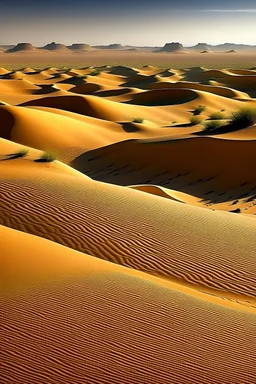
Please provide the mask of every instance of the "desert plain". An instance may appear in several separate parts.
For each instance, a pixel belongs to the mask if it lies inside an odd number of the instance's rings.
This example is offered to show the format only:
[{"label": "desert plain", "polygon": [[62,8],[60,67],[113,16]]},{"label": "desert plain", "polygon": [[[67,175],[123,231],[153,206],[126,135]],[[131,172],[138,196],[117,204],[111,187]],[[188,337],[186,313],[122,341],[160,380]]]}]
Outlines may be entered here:
[{"label": "desert plain", "polygon": [[1,384],[149,384],[256,384],[256,379],[256,135],[256,54],[249,52],[162,52],[103,50],[76,53],[62,52],[39,52],[25,48],[25,52],[0,53],[0,231],[1,281]]}]

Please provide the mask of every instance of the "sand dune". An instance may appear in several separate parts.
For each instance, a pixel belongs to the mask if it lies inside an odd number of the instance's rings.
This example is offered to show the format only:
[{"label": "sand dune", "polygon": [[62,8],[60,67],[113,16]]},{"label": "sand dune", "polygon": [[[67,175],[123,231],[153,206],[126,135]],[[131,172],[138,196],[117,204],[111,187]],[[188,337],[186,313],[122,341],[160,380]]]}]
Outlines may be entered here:
[{"label": "sand dune", "polygon": [[[0,215],[1,311],[2,369],[0,382],[5,384],[56,383],[76,384],[93,383],[229,384],[254,383],[256,375],[255,365],[256,265],[255,239],[256,235],[256,197],[255,156],[256,124],[252,122],[245,127],[230,124],[230,114],[242,107],[256,107],[253,88],[255,73],[253,69],[212,68],[196,65],[192,68],[166,69],[151,65],[141,67],[120,65],[68,67],[60,69],[53,65],[42,70],[27,63],[17,70],[0,68]],[[48,47],[58,59],[67,54],[82,57],[103,54],[82,44],[67,47],[53,43]],[[114,45],[107,50],[109,55],[128,55],[122,46]],[[206,132],[204,124],[218,120],[220,125]],[[40,56],[52,55],[41,48]]]},{"label": "sand dune", "polygon": [[[222,383],[231,380],[235,383],[242,381],[252,382],[255,375],[253,351],[249,343],[255,332],[255,315],[205,301],[200,297],[190,296],[190,292],[182,293],[174,286],[162,286],[157,279],[148,279],[145,275],[86,256],[41,239],[5,228],[1,228],[3,236],[0,243],[9,247],[9,252],[1,255],[7,282],[2,293],[2,313],[4,338],[2,359],[3,366],[2,377],[5,381],[19,384],[36,381],[79,383],[89,382],[94,383],[108,382],[115,383],[122,381],[127,383],[146,382],[149,376],[151,381],[164,383],[175,382],[200,383],[209,382]],[[216,350],[220,350],[225,359],[216,359]],[[20,245],[19,257],[14,246],[17,241]],[[38,256],[31,259],[27,253],[32,252]],[[199,369],[202,364],[205,370]]]},{"label": "sand dune", "polygon": [[[201,204],[216,209],[221,203],[224,210],[232,210],[234,206],[242,208],[243,213],[256,213],[254,197],[256,189],[256,180],[254,174],[255,155],[253,149],[256,141],[246,140],[237,140],[209,137],[195,137],[187,139],[161,139],[157,141],[147,140],[132,140],[111,145],[82,155],[74,161],[74,167],[97,180],[123,185],[138,184],[155,184],[187,193],[196,196]],[[108,172],[110,164],[116,172]],[[153,156],[154,163],[149,162]],[[195,155],[200,152],[200,157]]]},{"label": "sand dune", "polygon": [[[0,220],[3,225],[44,237],[75,249],[101,258],[175,281],[179,281],[193,286],[202,291],[217,291],[221,296],[237,295],[242,300],[253,298],[253,272],[249,274],[249,269],[254,267],[254,221],[249,217],[240,217],[220,212],[213,212],[200,208],[182,204],[130,189],[96,182],[82,176],[73,177],[55,174],[55,180],[48,181],[46,165],[23,159],[5,161],[1,163],[2,173],[1,188],[2,192]],[[214,271],[218,267],[219,258],[225,266],[225,272],[216,275]],[[233,251],[233,244],[226,243],[232,234],[237,240],[237,247]],[[26,169],[34,169],[35,176],[32,181],[30,176],[26,176]],[[204,238],[203,252],[198,238]],[[193,258],[197,255],[192,264],[186,262],[189,257]],[[191,227],[197,233],[197,240],[190,231]],[[243,249],[243,261],[238,257]],[[118,239],[118,233],[123,233],[122,238]],[[128,201],[129,211],[124,202]],[[201,222],[208,223],[202,228]],[[175,225],[175,233],[170,229]],[[21,178],[19,169],[23,169]],[[233,254],[231,263],[230,254]],[[72,219],[72,232],[70,225]],[[199,248],[201,253],[199,258]]]},{"label": "sand dune", "polygon": [[149,85],[149,88],[156,89],[166,88],[170,89],[185,88],[187,89],[192,88],[195,90],[199,90],[207,92],[228,98],[245,99],[249,100],[251,98],[245,93],[243,93],[228,87],[220,86],[204,85],[195,83],[191,84],[191,82],[187,82],[181,81],[183,82],[177,82],[173,83],[167,82],[159,82],[152,84]]}]

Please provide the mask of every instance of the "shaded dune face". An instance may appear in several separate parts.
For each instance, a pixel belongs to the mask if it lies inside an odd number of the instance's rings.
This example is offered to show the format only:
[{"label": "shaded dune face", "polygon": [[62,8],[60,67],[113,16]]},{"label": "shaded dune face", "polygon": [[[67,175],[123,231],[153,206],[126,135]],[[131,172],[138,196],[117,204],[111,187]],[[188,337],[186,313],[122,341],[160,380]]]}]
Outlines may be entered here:
[{"label": "shaded dune face", "polygon": [[72,96],[65,96],[61,97],[45,97],[40,100],[30,101],[26,103],[22,104],[25,106],[40,106],[58,108],[77,113],[86,115],[87,116],[96,117],[100,116],[97,113],[101,111],[94,111],[87,100],[81,97],[77,96],[78,97]]},{"label": "shaded dune face", "polygon": [[[256,191],[256,181],[254,175],[255,154],[254,150],[255,141],[224,140],[207,137],[196,137],[187,139],[167,141],[163,139],[158,141],[150,140],[131,140],[91,151],[81,155],[73,161],[73,166],[96,180],[122,185],[149,184],[157,185],[197,196],[197,200],[204,204],[226,202],[232,208],[232,203],[238,199],[247,200],[249,205],[253,205]],[[150,162],[153,157],[154,163]]]},{"label": "shaded dune face", "polygon": [[[255,153],[256,125],[253,118],[247,126],[231,123],[230,115],[242,107],[256,108],[253,89],[255,69],[209,69],[201,66],[187,69],[164,69],[151,65],[130,68],[123,65],[59,69],[52,66],[43,70],[26,65],[17,71],[0,68],[0,261],[1,269],[0,288],[1,322],[0,329],[2,370],[0,376],[0,384],[88,384],[149,384],[254,384],[256,376],[255,342],[256,326],[256,249],[256,200]],[[77,57],[82,57],[83,43],[66,48],[52,42],[53,55],[60,57],[62,48]],[[120,46],[112,46],[108,54],[125,55]],[[204,126],[215,121],[217,127],[207,131]],[[41,49],[40,56],[51,55]]]},{"label": "shaded dune face", "polygon": [[12,114],[5,110],[0,108],[0,137],[10,140],[11,136],[11,132],[15,121],[14,120],[14,116],[13,118]]},{"label": "shaded dune face", "polygon": [[135,94],[131,102],[132,104],[145,105],[171,105],[178,104],[187,103],[196,99],[198,95],[193,90],[185,89],[184,90],[174,89],[166,90],[168,89],[162,89],[160,90],[156,90],[148,91],[143,93]]}]

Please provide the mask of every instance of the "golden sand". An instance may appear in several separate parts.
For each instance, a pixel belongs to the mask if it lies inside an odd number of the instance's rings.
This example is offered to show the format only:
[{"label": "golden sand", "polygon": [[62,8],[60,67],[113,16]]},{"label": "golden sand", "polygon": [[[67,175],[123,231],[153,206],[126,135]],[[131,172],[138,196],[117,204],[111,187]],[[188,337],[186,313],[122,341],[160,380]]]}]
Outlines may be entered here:
[{"label": "golden sand", "polygon": [[[193,68],[189,70],[174,69],[164,70],[152,65],[141,68],[119,66],[107,67],[97,74],[93,68],[60,70],[53,67],[39,71],[29,67],[18,71],[0,70],[0,219],[2,372],[0,382],[5,384],[58,383],[77,384],[93,383],[130,384],[154,383],[251,384],[256,382],[255,336],[256,332],[256,223],[254,219],[256,214],[256,124],[240,129],[229,124],[230,114],[241,107],[256,107],[254,94],[256,71],[252,70]],[[209,121],[213,112],[224,113],[220,128],[205,133],[203,121]],[[205,107],[199,115],[200,123],[193,125],[189,121],[200,104]],[[48,162],[41,159],[44,151],[54,154]]]}]

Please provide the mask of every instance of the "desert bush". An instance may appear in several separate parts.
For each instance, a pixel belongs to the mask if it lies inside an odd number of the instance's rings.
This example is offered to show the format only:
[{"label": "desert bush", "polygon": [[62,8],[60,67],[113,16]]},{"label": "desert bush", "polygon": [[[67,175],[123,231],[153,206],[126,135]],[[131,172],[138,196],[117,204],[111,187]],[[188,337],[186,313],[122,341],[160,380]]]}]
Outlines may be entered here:
[{"label": "desert bush", "polygon": [[252,125],[256,123],[256,108],[248,107],[244,107],[232,113],[230,119],[232,124],[239,127],[240,128],[245,128]]},{"label": "desert bush", "polygon": [[133,119],[132,122],[137,123],[143,123],[144,119],[140,117],[137,117]]},{"label": "desert bush", "polygon": [[39,162],[52,162],[57,159],[57,155],[56,152],[49,150],[46,151],[39,157],[40,158],[35,161]]},{"label": "desert bush", "polygon": [[208,117],[212,120],[222,120],[226,118],[224,114],[221,112],[215,112],[213,113]]},{"label": "desert bush", "polygon": [[202,120],[201,121],[200,117],[196,116],[192,116],[190,119],[191,126],[192,125],[196,125],[200,124]]},{"label": "desert bush", "polygon": [[27,148],[23,148],[21,149],[16,152],[15,152],[13,156],[17,158],[19,158],[24,157],[28,155],[29,151]]},{"label": "desert bush", "polygon": [[205,106],[201,105],[198,106],[198,107],[194,109],[193,114],[194,115],[198,115],[202,113],[206,108]]},{"label": "desert bush", "polygon": [[96,76],[100,74],[101,72],[97,69],[93,71],[90,73],[90,76]]},{"label": "desert bush", "polygon": [[208,121],[204,122],[204,131],[209,132],[211,132],[223,125],[221,122],[222,121],[216,120],[210,120],[212,121]]},{"label": "desert bush", "polygon": [[88,77],[85,75],[78,74],[76,77],[81,79],[85,79]]}]

